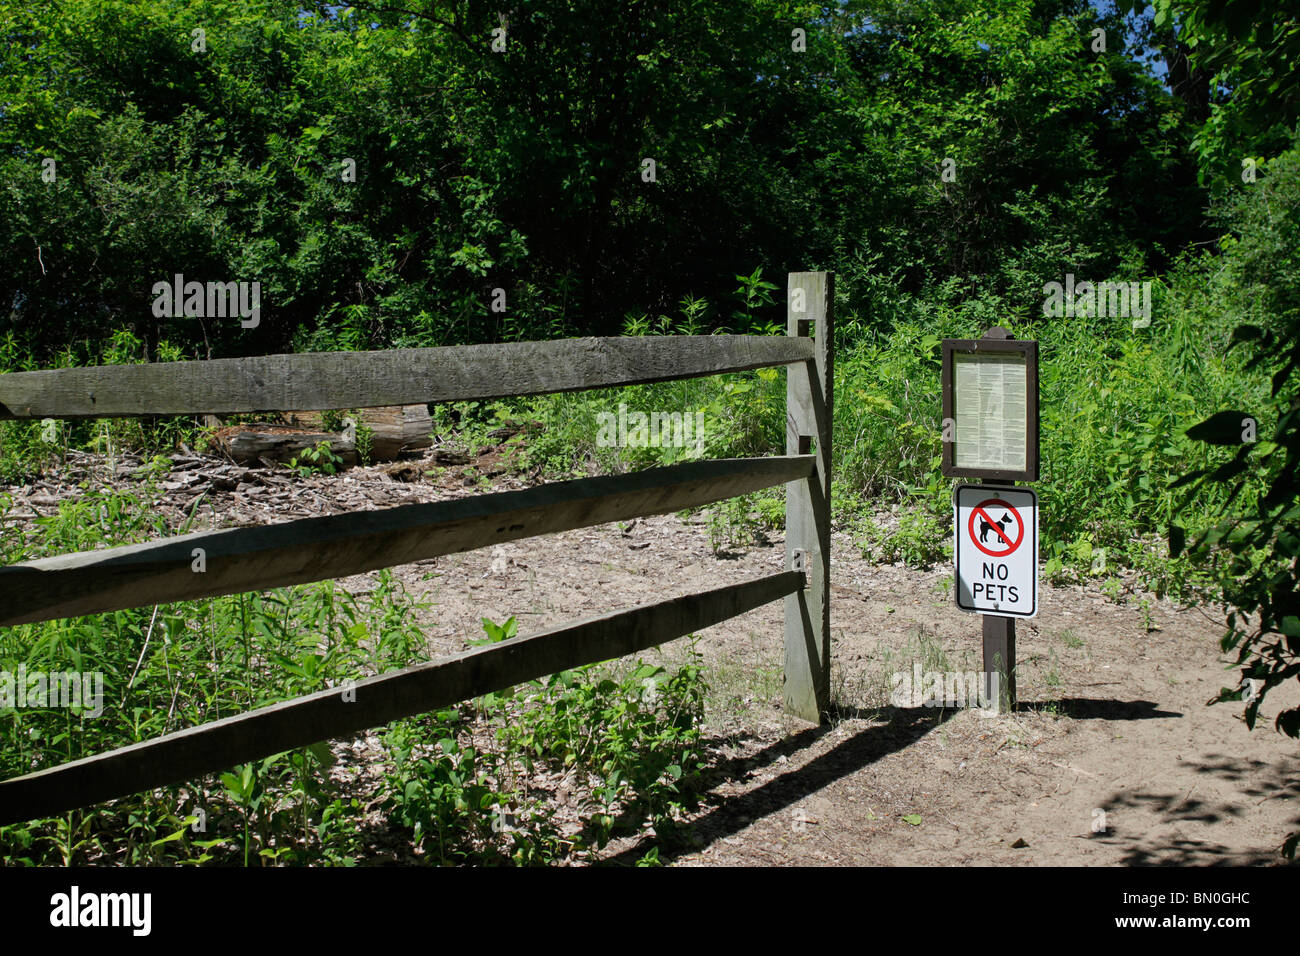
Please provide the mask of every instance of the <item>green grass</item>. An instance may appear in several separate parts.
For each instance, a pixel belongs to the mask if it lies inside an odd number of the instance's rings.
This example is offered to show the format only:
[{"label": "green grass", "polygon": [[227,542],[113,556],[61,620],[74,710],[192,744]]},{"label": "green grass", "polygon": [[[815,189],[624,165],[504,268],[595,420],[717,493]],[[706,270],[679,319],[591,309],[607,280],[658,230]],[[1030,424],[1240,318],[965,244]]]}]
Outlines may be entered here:
[{"label": "green grass", "polygon": [[[925,568],[949,560],[952,481],[940,475],[939,401],[940,342],[943,337],[977,337],[993,319],[1040,344],[1042,471],[1040,482],[1042,555],[1048,580],[1074,583],[1117,568],[1135,568],[1150,589],[1184,595],[1211,580],[1212,569],[1195,569],[1188,558],[1170,559],[1164,540],[1176,503],[1169,482],[1225,453],[1185,437],[1183,430],[1223,407],[1263,408],[1269,385],[1263,374],[1247,374],[1226,348],[1228,332],[1238,319],[1226,281],[1209,261],[1185,263],[1164,281],[1154,280],[1152,326],[1134,330],[1127,318],[1054,319],[1003,313],[994,301],[967,301],[939,288],[927,299],[892,297],[869,322],[843,301],[837,330],[833,468],[835,520],[872,559]],[[784,373],[774,368],[754,372],[505,401],[452,403],[434,408],[434,434],[474,453],[499,443],[490,433],[508,422],[523,427],[507,444],[516,467],[552,478],[622,472],[707,457],[784,454]],[[183,440],[201,444],[204,430],[180,420],[79,423],[0,422],[0,478],[19,480],[37,474],[72,447],[162,452]],[[621,403],[631,412],[704,413],[703,448],[600,447],[597,416],[617,413]],[[715,551],[752,544],[784,523],[781,488],[708,510],[708,527]],[[708,302],[684,300],[679,318],[628,316],[626,334],[697,333]],[[143,361],[143,345],[130,332],[119,332],[100,356],[68,348],[58,364]],[[1208,486],[1177,517],[1191,536],[1212,522],[1228,491]],[[0,370],[30,366],[12,338],[0,343]],[[753,309],[735,315],[743,327]]]},{"label": "green grass", "polygon": [[[380,728],[380,775],[363,775],[360,761],[337,767],[330,747],[317,745],[220,771],[202,779],[146,792],[54,817],[0,827],[0,855],[8,864],[338,864],[393,858],[439,863],[541,863],[593,852],[622,832],[637,830],[644,821],[672,820],[702,765],[700,733],[705,686],[697,664],[689,660],[671,673],[640,665],[622,677],[606,668],[582,668],[502,694]],[[0,707],[0,779],[21,775],[421,661],[427,655],[418,620],[425,605],[384,570],[369,595],[357,599],[331,582],[0,629],[0,671],[99,673],[103,683],[103,712],[96,716],[81,708]],[[153,538],[167,531],[157,512],[155,474],[134,494],[92,489],[24,530],[1,520],[0,551],[5,563]],[[523,770],[542,766],[582,770],[586,797],[577,834],[562,839]],[[484,622],[489,641],[506,633]],[[12,503],[0,495],[0,520]]]},{"label": "green grass", "polygon": [[[1042,473],[1038,483],[1044,575],[1055,583],[1078,582],[1130,567],[1152,591],[1187,595],[1213,581],[1213,568],[1195,568],[1186,556],[1171,560],[1165,541],[1177,494],[1168,484],[1225,453],[1185,437],[1184,430],[1223,407],[1263,408],[1269,385],[1264,375],[1244,373],[1239,357],[1226,351],[1228,333],[1238,318],[1212,264],[1190,263],[1153,286],[1153,323],[1139,330],[1126,318],[1043,320],[1040,316],[996,315],[1017,336],[1039,340]],[[979,337],[991,320],[989,303],[936,299],[895,302],[893,314],[869,324],[844,305],[837,341],[833,464],[835,525],[852,534],[864,556],[924,568],[950,559],[952,481],[940,474],[940,342],[943,337]],[[630,411],[705,411],[707,457],[784,454],[784,374],[772,369],[686,381],[465,406],[443,413],[442,427],[468,436],[467,443],[504,421],[531,421],[521,461],[550,477],[616,472],[675,463],[696,454],[678,449],[599,448],[595,416],[626,403]],[[710,510],[709,523],[715,550],[754,542],[760,529],[782,527],[780,490],[748,503]],[[1217,517],[1228,490],[1207,487],[1176,516],[1191,536]],[[1260,421],[1260,435],[1272,424]]]}]

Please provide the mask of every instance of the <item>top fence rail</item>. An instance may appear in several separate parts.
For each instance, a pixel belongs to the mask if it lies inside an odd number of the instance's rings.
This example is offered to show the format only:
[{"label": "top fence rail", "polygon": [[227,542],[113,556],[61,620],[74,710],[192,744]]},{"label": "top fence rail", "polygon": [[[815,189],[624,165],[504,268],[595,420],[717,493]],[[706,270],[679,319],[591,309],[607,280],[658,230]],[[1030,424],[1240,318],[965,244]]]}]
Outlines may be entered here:
[{"label": "top fence rail", "polygon": [[73,419],[323,410],[500,398],[659,382],[804,362],[814,359],[814,345],[805,338],[745,335],[583,338],[564,340],[366,352],[303,353],[186,362],[101,366],[18,372],[0,375],[0,420],[47,418]]}]

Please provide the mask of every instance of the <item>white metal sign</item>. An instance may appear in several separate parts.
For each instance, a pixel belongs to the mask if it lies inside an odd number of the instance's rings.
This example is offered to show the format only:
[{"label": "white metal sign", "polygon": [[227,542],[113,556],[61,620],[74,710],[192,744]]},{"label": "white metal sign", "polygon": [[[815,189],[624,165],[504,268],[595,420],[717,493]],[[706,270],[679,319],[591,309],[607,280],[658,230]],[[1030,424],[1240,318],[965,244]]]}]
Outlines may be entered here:
[{"label": "white metal sign", "polygon": [[1034,617],[1037,613],[1038,534],[1037,495],[1032,489],[981,485],[958,485],[954,494],[954,557],[956,569],[956,603],[962,610],[1007,616]]}]

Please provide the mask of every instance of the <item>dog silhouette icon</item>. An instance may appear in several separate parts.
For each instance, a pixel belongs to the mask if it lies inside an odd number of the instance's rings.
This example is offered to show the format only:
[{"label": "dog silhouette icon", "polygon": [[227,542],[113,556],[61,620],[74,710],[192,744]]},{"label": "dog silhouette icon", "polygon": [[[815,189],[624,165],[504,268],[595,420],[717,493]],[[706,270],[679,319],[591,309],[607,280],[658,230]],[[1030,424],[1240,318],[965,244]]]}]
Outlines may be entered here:
[{"label": "dog silhouette icon", "polygon": [[[987,537],[989,532],[993,529],[994,525],[989,523],[984,517],[980,517],[980,543],[987,543]],[[1000,519],[995,523],[1004,533],[1007,525],[1014,522],[1008,512]]]}]

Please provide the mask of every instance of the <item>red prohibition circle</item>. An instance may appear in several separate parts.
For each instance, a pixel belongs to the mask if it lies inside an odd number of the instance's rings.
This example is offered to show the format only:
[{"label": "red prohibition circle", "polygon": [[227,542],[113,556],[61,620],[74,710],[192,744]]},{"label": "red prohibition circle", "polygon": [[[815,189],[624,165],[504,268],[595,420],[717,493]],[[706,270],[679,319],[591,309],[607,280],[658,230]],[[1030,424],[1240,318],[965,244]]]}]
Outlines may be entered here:
[{"label": "red prohibition circle", "polygon": [[[1024,538],[1025,526],[1020,513],[1010,503],[998,498],[986,500],[972,508],[968,522],[968,529],[972,543],[983,553],[996,558],[1008,557],[1015,552]],[[980,513],[1002,539],[1010,543],[1005,551],[994,551],[982,545],[976,535],[975,528],[976,515]],[[994,506],[1004,508],[1014,516],[1018,529],[1016,538],[1012,543],[1003,535],[999,526],[983,509]]]}]

